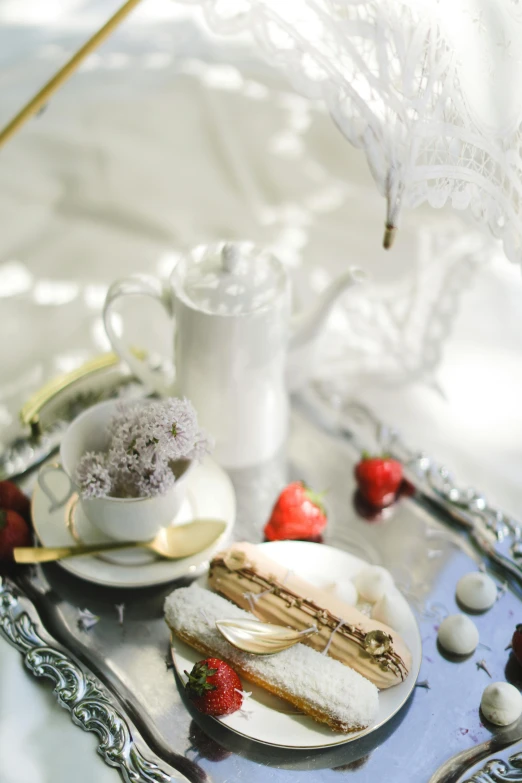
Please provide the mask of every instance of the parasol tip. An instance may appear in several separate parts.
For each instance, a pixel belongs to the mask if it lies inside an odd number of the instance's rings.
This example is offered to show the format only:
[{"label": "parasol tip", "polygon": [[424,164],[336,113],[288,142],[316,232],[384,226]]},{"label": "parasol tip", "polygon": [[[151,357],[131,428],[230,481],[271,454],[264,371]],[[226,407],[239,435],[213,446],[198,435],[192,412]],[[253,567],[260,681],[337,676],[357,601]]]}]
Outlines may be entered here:
[{"label": "parasol tip", "polygon": [[392,246],[396,235],[397,227],[390,224],[386,224],[384,236],[383,241],[383,247],[386,249],[390,249]]}]

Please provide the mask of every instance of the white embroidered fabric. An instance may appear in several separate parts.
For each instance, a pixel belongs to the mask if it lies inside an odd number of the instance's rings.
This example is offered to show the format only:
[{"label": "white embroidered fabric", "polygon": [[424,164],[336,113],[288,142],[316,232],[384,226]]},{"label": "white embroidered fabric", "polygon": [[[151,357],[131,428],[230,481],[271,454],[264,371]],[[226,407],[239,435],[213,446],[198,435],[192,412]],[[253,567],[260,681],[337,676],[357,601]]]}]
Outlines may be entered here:
[{"label": "white embroidered fabric", "polygon": [[415,207],[424,202],[438,208],[449,202],[457,209],[467,209],[478,222],[487,224],[493,235],[502,239],[506,255],[513,261],[522,261],[522,181],[521,139],[522,93],[519,87],[522,70],[522,6],[515,0],[315,0],[185,0],[203,6],[208,23],[215,32],[229,34],[250,31],[271,63],[282,67],[298,89],[310,97],[323,99],[340,130],[352,144],[363,149],[376,184],[387,201],[386,224],[396,227],[401,206]]},{"label": "white embroidered fabric", "polygon": [[384,388],[396,387],[419,381],[441,391],[437,375],[444,349],[454,325],[463,295],[468,290],[481,266],[491,257],[491,250],[478,234],[466,230],[460,223],[447,227],[442,236],[426,227],[420,234],[418,256],[410,267],[410,274],[385,287],[371,280],[361,296],[348,295],[332,315],[316,347],[314,377],[328,380],[331,390],[356,392],[367,383],[378,383]]},{"label": "white embroidered fabric", "polygon": [[[180,22],[148,40],[138,35],[140,21],[115,36],[38,119],[8,145],[0,176],[0,205],[5,218],[0,246],[0,302],[13,334],[13,348],[5,352],[0,395],[0,445],[16,434],[19,403],[48,379],[109,348],[99,314],[108,285],[118,277],[144,271],[166,278],[181,255],[197,244],[225,239],[249,239],[273,251],[287,267],[294,283],[295,311],[312,305],[321,289],[353,264],[366,270],[369,282],[348,291],[333,312],[312,355],[300,356],[291,371],[293,386],[321,376],[346,390],[362,383],[397,386],[419,379],[432,384],[461,300],[479,266],[492,252],[482,236],[449,212],[425,210],[405,215],[394,252],[385,253],[376,239],[378,197],[362,157],[336,131],[322,103],[301,97],[268,70],[229,46],[214,50],[214,63],[203,59],[208,52],[194,31]],[[44,68],[51,74],[80,44],[64,35],[60,46],[55,33],[53,47],[42,45],[33,53],[28,87],[15,67],[8,69],[10,107],[1,106],[5,121],[16,110]],[[171,356],[172,329],[156,308],[141,317],[129,338],[164,356]]]}]

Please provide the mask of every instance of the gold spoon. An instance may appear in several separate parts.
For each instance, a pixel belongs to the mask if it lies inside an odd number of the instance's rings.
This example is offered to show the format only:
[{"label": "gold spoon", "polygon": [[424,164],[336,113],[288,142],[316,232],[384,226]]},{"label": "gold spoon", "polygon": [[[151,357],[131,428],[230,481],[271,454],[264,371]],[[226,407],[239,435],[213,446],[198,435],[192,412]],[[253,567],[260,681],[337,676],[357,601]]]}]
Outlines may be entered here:
[{"label": "gold spoon", "polygon": [[93,555],[105,552],[125,549],[140,548],[147,549],[167,559],[175,559],[184,558],[204,550],[216,541],[226,528],[226,523],[220,520],[202,519],[186,524],[164,528],[151,541],[137,542],[121,542],[117,541],[97,544],[62,547],[19,547],[14,549],[14,558],[17,563],[31,563],[49,562],[82,555]]},{"label": "gold spoon", "polygon": [[262,655],[277,653],[298,643],[306,637],[318,632],[318,628],[314,626],[300,631],[272,624],[266,623],[253,619],[229,620],[216,620],[215,624],[217,628],[227,641],[235,647],[245,652]]}]

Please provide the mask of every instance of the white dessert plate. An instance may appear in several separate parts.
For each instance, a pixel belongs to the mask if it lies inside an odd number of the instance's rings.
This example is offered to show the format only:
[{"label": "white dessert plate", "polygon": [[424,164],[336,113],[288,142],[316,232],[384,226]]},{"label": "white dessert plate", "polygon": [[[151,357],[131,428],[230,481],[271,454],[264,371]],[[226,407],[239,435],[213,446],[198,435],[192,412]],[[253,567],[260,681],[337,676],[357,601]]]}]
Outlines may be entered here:
[{"label": "white dessert plate", "polygon": [[[412,654],[412,667],[405,681],[393,687],[379,692],[379,712],[374,724],[359,732],[340,734],[304,715],[297,713],[291,705],[245,680],[243,684],[246,691],[252,691],[252,696],[244,700],[243,710],[217,719],[235,733],[261,743],[291,749],[319,749],[351,742],[376,730],[392,718],[403,706],[414,689],[420,668],[422,656],[421,635],[412,611],[411,617],[402,635]],[[368,563],[344,551],[320,544],[295,541],[267,542],[259,545],[266,555],[314,584],[323,587],[328,583],[351,578]],[[194,663],[202,658],[201,654],[172,635],[172,656],[176,670],[182,681],[186,681],[185,670],[190,671]],[[200,578],[201,585],[206,587],[206,575]]]},{"label": "white dessert plate", "polygon": [[[197,576],[206,571],[209,559],[226,542],[235,521],[236,505],[234,489],[228,475],[211,458],[206,458],[203,463],[194,469],[187,478],[186,497],[178,514],[172,521],[172,525],[180,525],[198,518],[209,518],[226,521],[226,529],[212,546],[192,556],[178,560],[164,560],[147,551],[140,549],[125,550],[105,555],[76,557],[57,561],[63,568],[76,576],[101,585],[117,587],[144,587],[176,580],[186,576]],[[84,514],[74,495],[64,507],[50,512],[50,501],[37,483],[32,500],[32,515],[35,532],[43,546],[69,546],[79,543],[92,544],[111,540],[92,524]],[[69,480],[59,473],[49,473],[46,477],[46,484],[56,497],[66,495]]]}]

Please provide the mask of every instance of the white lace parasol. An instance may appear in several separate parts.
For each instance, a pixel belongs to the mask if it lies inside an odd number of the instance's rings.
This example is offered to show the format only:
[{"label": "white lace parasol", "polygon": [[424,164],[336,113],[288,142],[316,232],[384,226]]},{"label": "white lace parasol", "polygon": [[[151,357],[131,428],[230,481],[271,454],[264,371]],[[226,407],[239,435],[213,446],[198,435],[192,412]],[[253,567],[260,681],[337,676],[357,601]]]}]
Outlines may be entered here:
[{"label": "white lace parasol", "polygon": [[387,200],[385,246],[391,246],[401,207],[414,207],[426,201],[438,208],[450,201],[453,207],[468,210],[478,222],[487,224],[494,236],[502,239],[506,255],[512,260],[522,262],[522,142],[520,124],[522,116],[522,3],[511,0],[183,0],[201,5],[212,30],[227,35],[250,31],[272,63],[283,68],[302,93],[325,101],[336,124],[351,144],[364,149],[375,182]]}]

